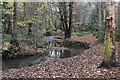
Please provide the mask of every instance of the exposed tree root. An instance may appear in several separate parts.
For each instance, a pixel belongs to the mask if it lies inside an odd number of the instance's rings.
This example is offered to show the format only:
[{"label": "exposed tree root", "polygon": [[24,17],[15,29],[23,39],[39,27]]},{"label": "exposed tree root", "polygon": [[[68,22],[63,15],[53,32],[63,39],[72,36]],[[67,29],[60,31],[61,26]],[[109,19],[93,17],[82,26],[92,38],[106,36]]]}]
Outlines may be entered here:
[{"label": "exposed tree root", "polygon": [[120,67],[120,63],[116,62],[111,62],[113,63],[109,62],[106,62],[104,60],[98,68],[101,68],[110,69],[114,67]]}]

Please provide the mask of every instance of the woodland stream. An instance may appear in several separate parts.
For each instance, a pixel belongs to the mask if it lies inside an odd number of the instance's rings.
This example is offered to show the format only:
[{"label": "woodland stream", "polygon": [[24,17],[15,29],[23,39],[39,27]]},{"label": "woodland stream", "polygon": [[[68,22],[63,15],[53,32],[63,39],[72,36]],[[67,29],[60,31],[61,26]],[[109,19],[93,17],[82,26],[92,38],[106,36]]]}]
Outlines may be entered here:
[{"label": "woodland stream", "polygon": [[61,46],[60,47],[57,43],[57,45],[53,45],[54,42],[55,44],[55,42],[52,36],[50,37],[44,37],[43,39],[45,40],[52,41],[52,45],[50,42],[50,47],[43,53],[41,54],[43,55],[39,54],[38,54],[34,56],[30,56],[25,58],[15,59],[8,59],[4,60],[3,58],[2,63],[2,69],[5,70],[15,68],[29,67],[40,63],[41,61],[45,61],[54,60],[61,58],[66,58],[74,56],[79,55],[86,49],[82,48],[69,48]]}]

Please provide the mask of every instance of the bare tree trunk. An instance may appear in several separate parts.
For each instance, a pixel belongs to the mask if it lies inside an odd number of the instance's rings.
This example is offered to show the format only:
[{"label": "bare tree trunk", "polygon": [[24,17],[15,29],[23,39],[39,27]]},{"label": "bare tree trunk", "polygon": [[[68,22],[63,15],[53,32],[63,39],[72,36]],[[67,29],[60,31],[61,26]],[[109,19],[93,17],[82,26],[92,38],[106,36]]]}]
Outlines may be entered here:
[{"label": "bare tree trunk", "polygon": [[69,39],[71,36],[72,26],[72,22],[73,14],[72,16],[73,10],[73,2],[69,2],[69,35],[68,33],[69,37],[68,35]]},{"label": "bare tree trunk", "polygon": [[118,4],[118,29],[120,29],[120,1]]},{"label": "bare tree trunk", "polygon": [[[6,21],[3,21],[3,25],[4,23],[5,27],[3,27],[3,29],[6,34],[10,34],[11,36],[12,31],[11,33],[12,29],[11,31],[12,27],[12,21],[11,20],[12,18],[10,13],[2,13],[2,18]],[[10,8],[5,6],[9,3],[7,2],[3,2],[3,7],[2,8],[6,10],[9,10],[7,9]]]},{"label": "bare tree trunk", "polygon": [[111,0],[108,2],[106,2],[105,6],[106,4],[105,11],[105,30],[104,45],[104,52],[103,61],[101,65],[99,66],[101,67],[110,68],[116,65],[115,52],[115,4],[114,0]]},{"label": "bare tree trunk", "polygon": [[101,25],[101,3],[99,2],[97,2],[97,6],[98,16],[98,39],[100,37]]},{"label": "bare tree trunk", "polygon": [[63,4],[63,11],[64,19],[64,23],[65,27],[64,25],[65,29],[65,39],[68,38],[70,37],[68,36],[69,34],[68,26],[69,28],[68,22],[68,18],[67,20],[68,16],[67,5],[67,3],[65,1]]},{"label": "bare tree trunk", "polygon": [[13,33],[15,33],[15,29],[17,26],[17,2],[14,2],[14,5],[13,14],[14,12],[13,17]]},{"label": "bare tree trunk", "polygon": [[[61,2],[59,7],[60,15],[61,18],[60,18],[62,26],[63,26],[63,29],[65,33],[65,40],[67,38],[71,38],[72,22],[72,20],[73,14],[72,16],[73,8],[73,2],[69,2],[68,5],[69,5],[67,8],[67,3],[65,2]],[[69,7],[69,8],[68,9],[68,7]]]},{"label": "bare tree trunk", "polygon": [[60,30],[64,30],[65,31],[64,21],[63,14],[63,8],[62,4],[64,3],[60,2],[59,4],[59,8],[60,20],[61,21],[60,26]]},{"label": "bare tree trunk", "polygon": [[28,26],[28,37],[31,37],[32,35],[32,23],[30,22]]},{"label": "bare tree trunk", "polygon": [[10,43],[11,45],[11,52],[13,55],[13,56],[20,53],[20,49],[19,44],[17,38],[17,2],[14,2],[13,7],[14,5],[13,14],[13,21],[12,34]]}]

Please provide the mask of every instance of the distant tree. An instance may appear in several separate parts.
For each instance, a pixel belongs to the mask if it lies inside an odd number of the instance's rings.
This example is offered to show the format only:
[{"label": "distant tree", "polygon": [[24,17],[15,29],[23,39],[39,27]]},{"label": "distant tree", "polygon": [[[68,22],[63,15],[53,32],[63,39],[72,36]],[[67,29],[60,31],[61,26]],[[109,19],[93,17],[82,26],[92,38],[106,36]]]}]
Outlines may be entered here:
[{"label": "distant tree", "polygon": [[14,56],[15,55],[20,53],[20,48],[17,38],[17,2],[13,2],[13,22],[12,31],[10,45],[11,43],[11,52]]},{"label": "distant tree", "polygon": [[[60,2],[59,5],[59,10],[60,16],[61,24],[65,33],[64,36],[65,34],[65,38],[71,38],[72,25],[72,21],[73,15],[72,16],[73,10],[73,2],[65,3],[67,2]],[[68,6],[67,7],[67,5],[68,5]]]},{"label": "distant tree", "polygon": [[120,1],[118,4],[118,29],[120,29]]},{"label": "distant tree", "polygon": [[2,9],[2,22],[4,27],[3,28],[3,32],[7,34],[11,34],[11,30],[12,32],[11,28],[12,30],[12,15],[9,11],[8,13],[8,10],[11,9],[9,5],[8,7],[8,2],[3,2]]},{"label": "distant tree", "polygon": [[99,35],[101,35],[100,30],[101,32],[101,2],[97,2],[97,6],[98,18],[98,38],[102,36]]},{"label": "distant tree", "polygon": [[119,1],[117,6],[116,7],[117,11],[115,12],[117,12],[116,17],[116,24],[117,22],[116,26],[117,24],[116,28],[117,26],[116,36],[116,40],[119,41],[120,41],[120,1]]}]

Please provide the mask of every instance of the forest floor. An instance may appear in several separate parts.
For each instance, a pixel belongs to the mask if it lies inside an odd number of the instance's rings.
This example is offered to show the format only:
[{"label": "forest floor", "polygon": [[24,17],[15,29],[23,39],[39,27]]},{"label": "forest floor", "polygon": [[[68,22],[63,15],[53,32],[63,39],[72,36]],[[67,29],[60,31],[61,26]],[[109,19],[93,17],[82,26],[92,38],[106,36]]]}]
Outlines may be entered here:
[{"label": "forest floor", "polygon": [[[13,69],[7,70],[2,72],[2,77],[5,78],[59,78],[57,77],[62,78],[107,78],[111,79],[112,78],[116,79],[120,79],[120,67],[114,67],[111,69],[96,68],[101,64],[101,63],[103,59],[102,54],[103,56],[103,46],[102,44],[98,44],[96,45],[95,45],[88,49],[84,51],[84,53],[80,55],[68,58],[55,60],[53,61],[44,61],[37,65],[25,68],[17,69]],[[120,64],[120,42],[119,42],[117,47],[118,53],[116,56],[117,56],[117,60]]]}]

